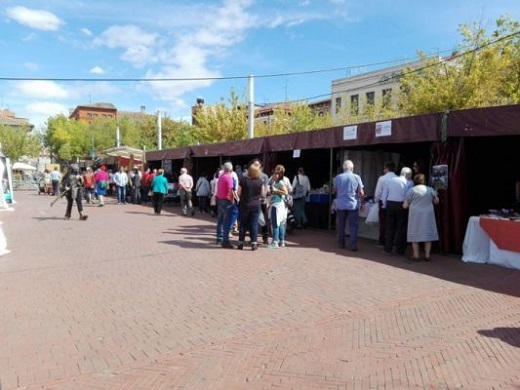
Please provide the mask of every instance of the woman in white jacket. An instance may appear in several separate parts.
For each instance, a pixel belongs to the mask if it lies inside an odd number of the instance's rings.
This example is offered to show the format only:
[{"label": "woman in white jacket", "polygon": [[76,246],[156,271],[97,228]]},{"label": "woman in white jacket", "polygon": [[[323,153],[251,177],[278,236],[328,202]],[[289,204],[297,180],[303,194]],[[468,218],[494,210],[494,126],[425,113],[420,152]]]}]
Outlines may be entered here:
[{"label": "woman in white jacket", "polygon": [[195,187],[196,195],[198,199],[199,213],[204,213],[208,212],[208,201],[211,194],[211,189],[209,181],[208,181],[205,173],[202,173],[198,179]]}]

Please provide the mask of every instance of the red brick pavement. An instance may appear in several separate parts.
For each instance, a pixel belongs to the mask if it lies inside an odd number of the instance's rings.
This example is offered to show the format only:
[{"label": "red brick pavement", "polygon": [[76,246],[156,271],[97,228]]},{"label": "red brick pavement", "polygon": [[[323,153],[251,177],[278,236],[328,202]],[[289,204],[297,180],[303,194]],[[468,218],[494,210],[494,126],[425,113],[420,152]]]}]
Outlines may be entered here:
[{"label": "red brick pavement", "polygon": [[494,266],[462,263],[456,256],[435,255],[433,263],[408,264],[398,257],[384,257],[371,241],[361,241],[359,253],[336,249],[332,233],[304,230],[291,235],[287,249],[250,251],[226,250],[214,246],[214,220],[207,216],[181,217],[178,207],[166,206],[162,216],[155,216],[148,206],[107,204],[104,208],[86,206],[89,221],[63,220],[64,201],[49,208],[50,198],[30,192],[16,193],[15,212],[0,211],[0,218],[11,254],[0,257],[0,389],[456,389],[520,389],[520,272]]}]

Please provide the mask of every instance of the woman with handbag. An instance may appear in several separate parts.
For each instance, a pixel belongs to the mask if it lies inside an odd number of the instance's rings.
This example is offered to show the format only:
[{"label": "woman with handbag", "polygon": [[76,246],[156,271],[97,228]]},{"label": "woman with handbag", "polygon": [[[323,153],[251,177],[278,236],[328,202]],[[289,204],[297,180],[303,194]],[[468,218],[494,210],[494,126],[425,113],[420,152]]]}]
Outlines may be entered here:
[{"label": "woman with handbag", "polygon": [[96,192],[98,196],[99,202],[100,202],[98,207],[103,207],[105,204],[104,197],[108,189],[109,181],[109,175],[106,171],[106,168],[103,164],[97,171],[94,176],[96,188]]},{"label": "woman with handbag", "polygon": [[284,197],[288,192],[282,171],[275,170],[274,174],[273,174],[270,188],[271,198],[269,209],[269,216],[272,229],[272,241],[268,248],[275,249],[281,247],[285,247],[285,236],[287,213]]}]

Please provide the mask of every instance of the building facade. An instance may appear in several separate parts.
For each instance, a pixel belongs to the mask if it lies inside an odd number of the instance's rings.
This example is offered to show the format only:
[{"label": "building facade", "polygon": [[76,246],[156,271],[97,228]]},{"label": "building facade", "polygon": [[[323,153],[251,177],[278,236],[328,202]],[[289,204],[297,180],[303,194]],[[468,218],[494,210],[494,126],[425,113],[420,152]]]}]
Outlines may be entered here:
[{"label": "building facade", "polygon": [[24,129],[29,132],[34,128],[34,125],[30,123],[28,119],[24,118],[20,118],[16,117],[15,113],[7,109],[0,109],[0,125],[10,128],[15,129]]},{"label": "building facade", "polygon": [[91,104],[78,105],[69,115],[69,119],[73,119],[81,121],[89,122],[89,123],[96,119],[101,118],[117,118],[117,109],[113,104],[109,103],[93,103]]},{"label": "building facade", "polygon": [[399,65],[339,79],[332,81],[331,90],[331,116],[335,119],[341,115],[345,115],[354,116],[362,113],[371,105],[387,106],[392,107],[395,103],[395,95],[401,86],[400,77],[406,69],[410,69],[414,71],[425,65],[423,61],[416,61]]}]

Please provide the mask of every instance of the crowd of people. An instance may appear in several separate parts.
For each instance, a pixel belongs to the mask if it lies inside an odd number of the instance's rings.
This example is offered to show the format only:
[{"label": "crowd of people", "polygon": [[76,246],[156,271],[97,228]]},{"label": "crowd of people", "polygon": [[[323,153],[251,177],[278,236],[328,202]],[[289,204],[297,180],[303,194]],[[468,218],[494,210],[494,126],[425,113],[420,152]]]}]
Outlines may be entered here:
[{"label": "crowd of people", "polygon": [[[246,236],[250,235],[248,243],[253,251],[259,248],[259,237],[267,248],[274,249],[285,247],[289,214],[294,214],[295,228],[304,228],[308,224],[305,208],[311,185],[303,167],[299,168],[292,181],[286,176],[284,165],[277,165],[267,176],[259,159],[254,159],[246,167],[235,166],[229,160],[218,168],[211,179],[204,172],[195,181],[184,166],[176,182],[182,215],[195,216],[193,200],[196,196],[199,214],[209,213],[216,218],[216,244],[224,248],[242,250],[246,244]],[[414,164],[413,169],[406,167],[402,168],[399,176],[395,174],[396,165],[392,162],[386,162],[376,185],[374,199],[379,209],[379,244],[384,248],[382,253],[404,255],[410,242],[412,246],[412,261],[419,261],[419,243],[424,243],[424,260],[430,261],[432,242],[438,240],[434,209],[439,200],[434,189],[426,185],[425,175],[419,171],[419,164]],[[59,171],[47,172],[53,193],[59,195],[60,185],[66,191],[67,207],[65,218],[70,218],[73,202],[76,202],[81,221],[88,218],[83,212],[82,202],[97,203],[99,207],[105,206],[105,195],[115,195],[118,204],[134,203],[138,204],[151,202],[155,214],[160,215],[170,186],[163,169],[142,171],[135,167],[129,171],[122,166],[115,174],[104,166],[98,167],[95,172],[89,167],[82,174],[76,164],[72,164],[62,179]],[[365,206],[365,189],[360,175],[354,173],[354,164],[350,159],[343,162],[343,171],[334,178],[332,191],[334,195],[333,209],[336,214],[336,229],[339,248],[347,248],[354,252],[358,250],[359,213]],[[232,244],[233,233],[238,234],[237,242]]]},{"label": "crowd of people", "polygon": [[426,179],[420,163],[415,162],[411,168],[407,167],[402,168],[398,177],[395,173],[396,166],[394,162],[386,162],[383,168],[384,174],[378,178],[374,197],[379,207],[379,244],[384,248],[383,253],[391,256],[394,252],[399,255],[405,255],[408,243],[412,243],[412,261],[420,261],[419,244],[424,243],[424,261],[431,261],[431,247],[433,242],[439,240],[435,216],[434,206],[440,202],[437,193],[433,188],[426,185]]}]

